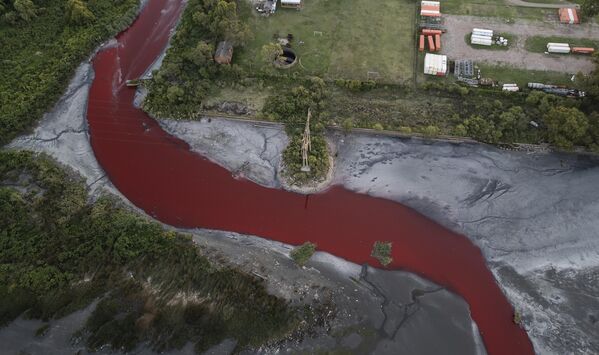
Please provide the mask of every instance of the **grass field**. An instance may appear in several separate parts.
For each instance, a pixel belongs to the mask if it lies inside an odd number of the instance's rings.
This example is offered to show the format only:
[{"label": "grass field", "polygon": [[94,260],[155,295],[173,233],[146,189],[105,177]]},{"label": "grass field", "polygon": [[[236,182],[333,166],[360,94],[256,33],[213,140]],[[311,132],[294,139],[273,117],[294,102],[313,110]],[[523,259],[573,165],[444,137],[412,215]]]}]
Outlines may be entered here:
[{"label": "grass field", "polygon": [[532,52],[543,53],[547,51],[547,43],[551,42],[564,43],[569,43],[571,47],[592,47],[599,50],[599,39],[587,39],[573,38],[553,36],[549,37],[539,36],[534,36],[526,39],[525,47],[528,51]]},{"label": "grass field", "polygon": [[413,30],[416,3],[409,0],[383,0],[376,2],[364,0],[313,0],[306,2],[302,10],[280,9],[269,17],[261,17],[249,9],[245,9],[242,15],[247,17],[255,38],[235,55],[235,61],[244,66],[254,68],[265,66],[260,51],[263,45],[272,41],[275,34],[285,37],[290,33],[294,36],[292,47],[299,56],[300,63],[292,69],[310,75],[318,75],[328,79],[355,79],[366,80],[368,72],[379,72],[379,82],[399,83],[412,78],[414,46]]},{"label": "grass field", "polygon": [[537,71],[514,68],[515,67],[504,65],[495,65],[484,63],[478,63],[483,77],[499,80],[503,83],[516,83],[521,87],[526,87],[528,82],[540,82],[550,84],[574,86],[576,85],[571,81],[571,76],[570,74],[547,71]]},{"label": "grass field", "polygon": [[503,0],[447,0],[442,1],[441,8],[442,13],[461,15],[466,15],[486,17],[496,17],[511,21],[518,19],[547,20],[545,18],[552,16],[557,18],[557,10],[553,9],[528,8],[509,5]]}]

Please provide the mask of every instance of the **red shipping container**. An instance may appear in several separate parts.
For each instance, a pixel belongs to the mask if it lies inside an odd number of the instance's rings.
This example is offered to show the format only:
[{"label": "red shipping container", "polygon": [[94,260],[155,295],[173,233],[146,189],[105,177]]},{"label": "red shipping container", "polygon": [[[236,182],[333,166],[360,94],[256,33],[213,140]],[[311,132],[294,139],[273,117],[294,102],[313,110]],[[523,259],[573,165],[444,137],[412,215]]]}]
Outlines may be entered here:
[{"label": "red shipping container", "polygon": [[419,50],[420,52],[424,51],[425,47],[424,35],[422,33],[419,38]]},{"label": "red shipping container", "polygon": [[431,35],[442,34],[442,32],[441,30],[427,29],[426,28],[422,30],[422,33],[425,35]]},{"label": "red shipping container", "polygon": [[436,34],[435,37],[435,41],[436,49],[438,52],[441,48],[441,36],[440,34]]},{"label": "red shipping container", "polygon": [[433,38],[432,36],[427,36],[427,37],[429,48],[430,51],[433,52],[436,50]]}]

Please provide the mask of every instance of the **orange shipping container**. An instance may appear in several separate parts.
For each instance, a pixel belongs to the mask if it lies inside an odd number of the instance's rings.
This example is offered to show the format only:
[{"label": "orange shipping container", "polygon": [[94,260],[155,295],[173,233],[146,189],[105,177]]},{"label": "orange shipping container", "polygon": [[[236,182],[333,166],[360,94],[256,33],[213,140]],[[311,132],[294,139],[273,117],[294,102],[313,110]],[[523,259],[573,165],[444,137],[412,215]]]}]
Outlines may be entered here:
[{"label": "orange shipping container", "polygon": [[424,35],[422,34],[421,33],[419,40],[419,51],[424,51],[425,47]]},{"label": "orange shipping container", "polygon": [[430,51],[433,52],[436,50],[434,43],[433,38],[432,36],[427,36],[427,37],[429,48]]},{"label": "orange shipping container", "polygon": [[436,49],[437,51],[441,49],[441,35],[437,34],[435,36],[435,43]]},{"label": "orange shipping container", "polygon": [[426,29],[426,28],[422,30],[422,33],[425,35],[431,35],[442,34],[442,31],[440,30]]},{"label": "orange shipping container", "polygon": [[573,47],[571,50],[571,52],[575,53],[588,54],[592,53],[596,50],[594,48],[586,47]]}]

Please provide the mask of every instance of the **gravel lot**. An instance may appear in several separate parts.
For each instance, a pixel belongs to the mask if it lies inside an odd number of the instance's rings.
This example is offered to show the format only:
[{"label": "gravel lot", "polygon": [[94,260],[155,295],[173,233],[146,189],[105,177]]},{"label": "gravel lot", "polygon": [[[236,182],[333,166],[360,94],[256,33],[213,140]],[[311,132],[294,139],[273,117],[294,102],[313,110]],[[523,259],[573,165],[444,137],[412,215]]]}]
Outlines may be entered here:
[{"label": "gravel lot", "polygon": [[[560,55],[547,55],[539,53],[533,53],[526,51],[524,47],[527,38],[535,35],[552,36],[560,36],[578,38],[599,38],[599,26],[595,24],[587,24],[572,26],[539,22],[525,21],[509,24],[500,19],[453,15],[445,15],[444,19],[448,32],[442,36],[443,43],[441,53],[448,55],[449,59],[471,59],[475,61],[484,61],[494,63],[513,65],[517,67],[531,70],[554,71],[570,73],[575,73],[579,72],[588,73],[594,69],[594,64],[590,56]],[[464,37],[471,32],[473,28],[487,28],[495,31],[515,34],[518,38],[508,51],[496,50],[474,49],[464,41]]]}]

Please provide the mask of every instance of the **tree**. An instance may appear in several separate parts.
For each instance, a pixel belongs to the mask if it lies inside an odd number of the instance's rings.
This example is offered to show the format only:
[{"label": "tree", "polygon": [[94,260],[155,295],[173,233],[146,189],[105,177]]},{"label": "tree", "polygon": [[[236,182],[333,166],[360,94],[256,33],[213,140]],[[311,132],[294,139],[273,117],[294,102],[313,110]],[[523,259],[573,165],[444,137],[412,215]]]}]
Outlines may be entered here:
[{"label": "tree", "polygon": [[497,130],[492,122],[488,121],[477,115],[474,115],[467,119],[463,121],[463,126],[465,127],[466,131],[469,136],[481,141],[490,143],[494,143],[498,142],[502,135],[501,131]]},{"label": "tree", "polygon": [[200,41],[196,46],[191,48],[184,53],[184,58],[188,61],[196,65],[197,66],[202,67],[207,65],[212,62],[212,58],[214,50],[214,46],[204,41]]},{"label": "tree", "polygon": [[452,134],[459,137],[464,137],[468,134],[466,129],[464,125],[463,124],[459,124],[455,126],[452,131]]},{"label": "tree", "polygon": [[425,127],[424,127],[422,131],[423,135],[431,137],[436,136],[439,134],[440,130],[437,126],[433,125],[429,125]]},{"label": "tree", "polygon": [[592,150],[599,153],[599,112],[592,112],[588,117],[589,127],[588,129],[586,145]]},{"label": "tree", "polygon": [[85,3],[81,0],[68,0],[66,7],[65,15],[69,23],[76,25],[81,25],[86,24],[92,22],[95,18],[94,14],[90,11]]},{"label": "tree", "polygon": [[[209,27],[212,33],[219,37],[231,42],[235,45],[243,45],[252,35],[248,25],[240,21],[237,14],[237,4],[233,1],[218,0],[218,1],[208,15],[210,18]],[[203,16],[198,15],[198,19],[194,19],[196,21]]]},{"label": "tree", "polygon": [[583,0],[582,4],[581,5],[581,14],[586,18],[591,18],[599,14],[599,0]]},{"label": "tree", "polygon": [[392,242],[386,242],[376,241],[373,246],[372,253],[371,251],[371,256],[377,259],[381,264],[381,265],[386,266],[390,264],[393,260],[391,256],[392,250]]},{"label": "tree", "polygon": [[167,90],[167,96],[168,100],[172,103],[177,103],[184,95],[184,90],[178,86],[176,85],[171,85]]},{"label": "tree", "polygon": [[301,245],[296,247],[291,251],[290,256],[298,265],[302,266],[311,258],[314,253],[316,248],[316,244],[310,242],[306,242]]},{"label": "tree", "polygon": [[264,60],[267,64],[270,64],[280,56],[283,54],[283,50],[280,44],[276,43],[268,43],[264,45],[263,46],[261,50],[261,55]]},{"label": "tree", "polygon": [[586,135],[589,125],[587,117],[580,111],[576,108],[568,108],[559,106],[553,108],[542,117],[547,128],[547,138],[549,142],[561,148],[570,149]]},{"label": "tree", "polygon": [[13,6],[15,10],[21,19],[27,22],[31,21],[36,15],[36,7],[31,0],[14,0]]},{"label": "tree", "polygon": [[595,64],[595,70],[588,75],[584,75],[580,74],[577,77],[581,79],[588,98],[587,100],[594,99],[595,104],[599,98],[599,51],[593,55],[593,57]]},{"label": "tree", "polygon": [[498,124],[497,122],[498,129],[502,132],[502,136],[505,140],[513,142],[515,141],[519,141],[523,134],[527,129],[529,120],[528,117],[524,111],[520,106],[511,106],[510,109],[500,114],[498,118]]}]

